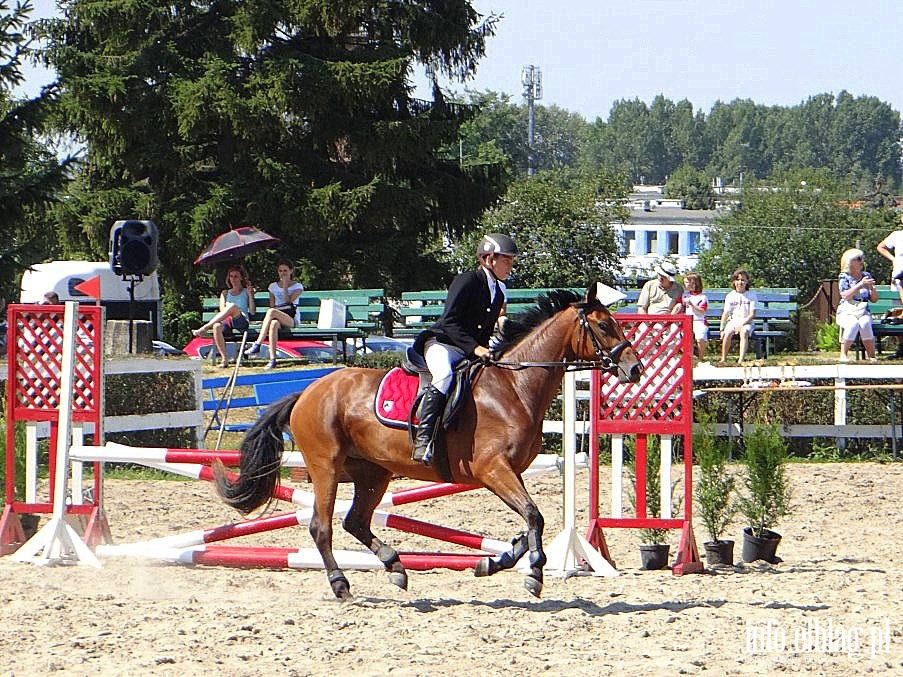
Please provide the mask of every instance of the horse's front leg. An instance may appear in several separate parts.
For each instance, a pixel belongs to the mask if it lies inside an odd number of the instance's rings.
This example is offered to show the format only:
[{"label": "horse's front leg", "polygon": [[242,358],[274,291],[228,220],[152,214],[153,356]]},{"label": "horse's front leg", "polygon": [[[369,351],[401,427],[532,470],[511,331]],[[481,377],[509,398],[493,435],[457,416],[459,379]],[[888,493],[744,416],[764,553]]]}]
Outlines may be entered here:
[{"label": "horse's front leg", "polygon": [[488,558],[481,560],[475,570],[475,576],[487,576],[504,569],[512,568],[528,550],[530,568],[524,583],[526,589],[536,597],[540,596],[543,586],[543,570],[547,559],[542,547],[542,539],[544,528],[544,518],[526,491],[519,477],[515,476],[516,486],[509,485],[509,493],[504,493],[496,488],[490,487],[507,505],[520,514],[526,523],[527,533],[512,540],[512,549],[495,559]]}]

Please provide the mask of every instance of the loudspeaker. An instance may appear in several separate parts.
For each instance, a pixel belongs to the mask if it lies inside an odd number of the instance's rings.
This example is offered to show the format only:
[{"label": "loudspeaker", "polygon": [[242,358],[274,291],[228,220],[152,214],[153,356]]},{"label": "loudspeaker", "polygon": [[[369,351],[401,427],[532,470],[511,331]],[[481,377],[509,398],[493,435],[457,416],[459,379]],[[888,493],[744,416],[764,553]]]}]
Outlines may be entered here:
[{"label": "loudspeaker", "polygon": [[113,271],[116,275],[149,275],[158,267],[158,232],[155,223],[151,221],[127,220],[121,220],[114,223],[110,232],[110,264]]}]

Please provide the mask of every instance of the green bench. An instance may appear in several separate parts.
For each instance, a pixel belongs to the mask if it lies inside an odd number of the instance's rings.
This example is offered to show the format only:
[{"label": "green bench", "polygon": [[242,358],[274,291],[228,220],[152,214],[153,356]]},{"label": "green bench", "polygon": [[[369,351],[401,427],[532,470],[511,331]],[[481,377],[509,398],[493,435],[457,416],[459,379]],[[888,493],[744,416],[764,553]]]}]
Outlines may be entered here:
[{"label": "green bench", "polygon": [[[382,331],[385,308],[385,290],[381,288],[365,289],[313,290],[305,290],[297,301],[297,314],[300,324],[290,329],[281,327],[279,331],[279,339],[302,339],[334,342],[342,356],[347,362],[347,340],[360,340],[364,345],[368,334]],[[317,326],[320,313],[321,302],[327,298],[345,304],[346,314],[344,327],[321,328]],[[269,294],[265,291],[255,293],[256,312],[251,319],[252,324],[248,334],[249,340],[255,340],[260,330],[260,324],[269,306]],[[219,297],[203,298],[203,318],[206,323],[219,311]]]},{"label": "green bench", "polygon": [[[897,338],[903,336],[903,325],[888,324],[881,321],[885,314],[894,307],[903,307],[900,298],[899,292],[888,285],[877,285],[878,295],[878,301],[869,304],[872,315],[872,327],[875,338],[877,352],[882,353],[882,340],[886,337],[893,337],[895,345]],[[864,349],[861,344],[861,339],[857,337],[855,348],[860,359],[864,354]]]},{"label": "green bench", "polygon": [[[444,310],[444,305],[448,290],[426,290],[424,291],[403,292],[401,296],[401,307],[397,310],[403,326],[393,328],[393,335],[398,336],[411,336],[416,335],[433,324],[441,315]],[[553,288],[521,288],[517,289],[507,288],[507,293],[506,315],[512,316],[522,313],[536,305],[539,296],[554,290]],[[586,289],[571,289],[580,295],[584,293]]]},{"label": "green bench", "polygon": [[[798,290],[794,288],[754,288],[758,303],[751,338],[751,346],[754,350],[757,358],[766,358],[775,351],[775,342],[786,339],[793,330],[798,309]],[[709,302],[706,316],[709,327],[709,341],[721,341],[720,321],[724,308],[724,302],[727,295],[731,290],[727,288],[708,288],[703,291]],[[620,313],[628,313],[635,312],[640,290],[633,289],[626,292],[627,296],[621,303],[623,307],[616,310]]]}]

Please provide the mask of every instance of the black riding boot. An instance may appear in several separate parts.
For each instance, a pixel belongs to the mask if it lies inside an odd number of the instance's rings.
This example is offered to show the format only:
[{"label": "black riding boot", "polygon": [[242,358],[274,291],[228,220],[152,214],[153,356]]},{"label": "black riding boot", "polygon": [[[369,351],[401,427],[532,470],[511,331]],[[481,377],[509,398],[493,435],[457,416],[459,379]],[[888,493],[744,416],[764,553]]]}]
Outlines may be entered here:
[{"label": "black riding boot", "polygon": [[446,402],[446,395],[431,385],[425,389],[418,412],[419,423],[416,430],[412,460],[421,461],[428,466],[433,454],[433,440],[437,423],[441,418]]}]

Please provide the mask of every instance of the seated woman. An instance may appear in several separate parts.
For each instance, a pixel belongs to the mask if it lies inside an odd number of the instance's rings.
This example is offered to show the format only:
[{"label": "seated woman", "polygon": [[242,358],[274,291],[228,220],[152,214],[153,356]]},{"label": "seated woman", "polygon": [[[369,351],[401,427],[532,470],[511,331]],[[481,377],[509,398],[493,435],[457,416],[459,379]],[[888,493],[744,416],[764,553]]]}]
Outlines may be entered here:
[{"label": "seated woman", "polygon": [[878,301],[878,294],[873,276],[864,270],[864,252],[857,248],[844,251],[840,260],[839,289],[841,300],[836,311],[836,320],[841,332],[840,362],[850,362],[849,351],[857,336],[861,337],[863,346],[870,361],[876,361],[874,336],[872,328],[872,317],[868,303]]},{"label": "seated woman", "polygon": [[757,303],[756,293],[749,289],[749,275],[744,269],[738,269],[732,274],[731,281],[732,291],[726,295],[720,325],[722,336],[722,351],[720,364],[725,364],[734,334],[739,335],[739,351],[738,364],[742,364],[748,348],[749,339],[752,333]]},{"label": "seated woman", "polygon": [[275,368],[278,333],[280,327],[290,328],[298,324],[297,301],[304,289],[301,283],[293,280],[294,268],[293,263],[283,260],[277,264],[278,280],[270,284],[268,288],[269,296],[269,307],[263,319],[260,332],[256,341],[244,352],[248,356],[258,353],[264,338],[269,337],[269,363],[263,368],[270,369]]},{"label": "seated woman", "polygon": [[256,310],[254,299],[254,292],[245,269],[241,266],[232,266],[227,270],[226,287],[221,293],[219,300],[219,310],[215,316],[192,333],[197,337],[212,329],[215,346],[220,355],[220,367],[227,367],[229,363],[226,355],[225,340],[225,332],[227,328],[232,332],[244,332],[249,328],[250,317]]}]

